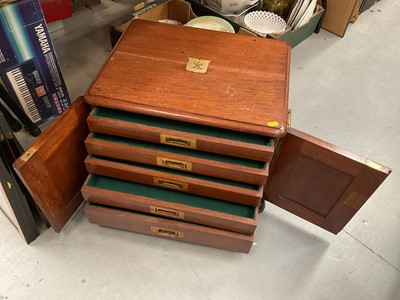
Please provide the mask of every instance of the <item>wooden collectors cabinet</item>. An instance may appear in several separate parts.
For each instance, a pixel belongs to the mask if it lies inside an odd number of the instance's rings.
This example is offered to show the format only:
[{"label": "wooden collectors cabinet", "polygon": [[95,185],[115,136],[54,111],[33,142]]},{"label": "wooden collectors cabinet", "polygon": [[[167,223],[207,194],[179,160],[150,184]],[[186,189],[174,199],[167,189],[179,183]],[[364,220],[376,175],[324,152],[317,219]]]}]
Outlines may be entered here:
[{"label": "wooden collectors cabinet", "polygon": [[[185,240],[191,233],[191,229],[176,230],[173,224],[194,224],[203,226],[204,234],[210,235],[205,239],[192,239],[188,241],[235,251],[248,252],[253,242],[253,234],[257,224],[257,215],[263,187],[268,177],[269,165],[275,150],[275,138],[286,131],[289,48],[285,43],[270,44],[254,38],[143,21],[134,21],[86,94],[86,101],[95,107],[88,118],[89,127],[92,132],[85,141],[90,156],[86,160],[86,166],[92,175],[82,189],[83,194],[88,203],[85,210],[90,221],[103,225],[127,229],[115,220],[110,220],[110,216],[93,219],[92,212],[99,204],[107,206],[107,210],[123,209],[176,220],[170,226],[157,233],[145,226],[146,230],[135,225],[128,230],[160,235]],[[274,57],[263,63],[257,62],[255,58],[263,55],[264,51],[272,52]],[[112,176],[118,180],[101,185],[92,182]],[[210,61],[207,70],[187,70],[193,67],[204,68],[202,60]],[[214,231],[226,242],[215,244]],[[115,189],[116,184],[121,184],[121,179],[127,180],[125,188]],[[250,52],[242,53],[243,45],[248,45]],[[221,51],[227,44],[230,49],[230,54]],[[228,240],[226,235],[233,233],[237,236]],[[271,85],[265,90],[265,78]],[[209,40],[215,41],[216,45],[210,47]],[[279,108],[262,110],[263,106]],[[136,220],[136,215],[130,215]]]},{"label": "wooden collectors cabinet", "polygon": [[[88,155],[84,162],[90,174],[83,186],[82,193],[86,201],[85,212],[92,223],[235,251],[248,252],[253,244],[253,234],[257,224],[257,209],[263,193],[264,198],[334,233],[339,232],[390,172],[389,169],[287,127],[289,62],[290,48],[283,42],[152,22],[134,20],[84,97],[94,107],[87,120],[91,132],[85,142]],[[33,195],[40,186],[31,175],[35,171],[31,164],[41,153],[42,144],[35,144],[15,165]],[[69,207],[69,201],[62,188],[54,184],[53,199],[37,193],[35,199],[46,211],[50,224],[60,224],[59,219],[51,208]],[[79,100],[61,118],[73,129],[83,120],[68,113],[86,104]],[[44,159],[41,169],[57,172],[55,165],[47,166]],[[210,62],[205,71],[203,59]],[[78,143],[84,143],[81,137],[74,140]],[[63,220],[72,214],[68,210]],[[83,166],[83,159],[76,164]],[[47,150],[58,151],[53,147]]]}]

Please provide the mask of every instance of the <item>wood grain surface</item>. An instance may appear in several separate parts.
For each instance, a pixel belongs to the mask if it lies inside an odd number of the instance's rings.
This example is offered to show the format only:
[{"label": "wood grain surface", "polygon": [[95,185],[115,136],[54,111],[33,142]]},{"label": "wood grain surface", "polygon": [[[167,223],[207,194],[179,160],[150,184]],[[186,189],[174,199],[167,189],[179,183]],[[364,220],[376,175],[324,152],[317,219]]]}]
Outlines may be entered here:
[{"label": "wood grain surface", "polygon": [[[255,190],[238,186],[231,184],[226,184],[204,179],[200,179],[189,176],[185,176],[185,173],[178,174],[170,173],[168,169],[161,169],[155,170],[139,166],[131,165],[125,163],[112,161],[91,156],[88,156],[85,160],[85,164],[88,171],[90,173],[126,180],[132,181],[164,188],[168,188],[179,191],[215,198],[237,203],[254,206],[258,206],[262,195],[262,186]],[[181,184],[175,185],[163,185],[154,179],[161,178],[165,181],[176,182]],[[186,185],[186,190],[181,187]]]},{"label": "wood grain surface", "polygon": [[[254,236],[237,233],[209,227],[151,216],[141,214],[108,207],[99,206],[89,203],[83,208],[85,213],[91,223],[114,228],[120,229],[166,238],[203,245],[230,251],[248,253],[253,243]],[[153,232],[151,227],[163,229],[160,233]],[[173,236],[173,232],[179,233],[180,236]]]},{"label": "wood grain surface", "polygon": [[254,219],[242,217],[220,212],[187,205],[179,204],[147,197],[108,190],[89,186],[85,184],[82,188],[82,195],[87,202],[95,203],[113,207],[121,208],[151,214],[158,214],[151,210],[151,207],[159,208],[166,212],[175,212],[176,214],[167,214],[157,213],[160,215],[183,220],[188,222],[200,224],[246,234],[253,234],[257,225],[257,207],[254,208],[255,217]]},{"label": "wood grain surface", "polygon": [[87,176],[87,172],[84,164],[84,160],[87,155],[84,143],[89,131],[87,126],[86,119],[90,111],[89,105],[84,102],[83,98],[79,98],[60,116],[51,125],[30,147],[27,151],[18,158],[13,165],[16,171],[31,194],[48,221],[56,232],[60,231],[81,204],[83,200],[80,190]]},{"label": "wood grain surface", "polygon": [[351,153],[338,147],[289,127],[288,133],[280,145],[277,158],[272,167],[268,182],[264,190],[264,198],[280,207],[333,233],[337,234],[351,219],[391,172],[389,168],[380,165],[367,159]]},{"label": "wood grain surface", "polygon": [[327,5],[326,12],[323,23],[322,24],[322,28],[331,32],[341,37],[344,36],[351,19],[357,0],[338,0],[334,1],[327,1]]},{"label": "wood grain surface", "polygon": [[192,165],[192,169],[191,172],[204,175],[232,180],[258,185],[264,185],[268,176],[268,162],[264,170],[240,165],[236,165],[222,162],[178,154],[168,152],[122,144],[92,138],[92,132],[85,141],[86,148],[88,153],[91,154],[119,159],[124,160],[157,166],[157,158],[162,157],[171,160],[181,161]]},{"label": "wood grain surface", "polygon": [[271,160],[274,152],[274,140],[271,138],[271,145],[261,145],[253,143],[249,143],[222,138],[214,137],[210,135],[204,135],[185,132],[185,126],[183,123],[181,131],[174,130],[170,130],[160,127],[148,126],[140,124],[99,117],[91,113],[88,119],[88,124],[91,131],[101,133],[137,139],[144,140],[152,142],[159,143],[161,134],[173,136],[196,141],[196,149],[202,151],[217,153],[267,162]]},{"label": "wood grain surface", "polygon": [[[107,62],[86,94],[86,99],[91,104],[207,125],[269,136],[279,137],[285,134],[287,126],[289,71],[290,47],[287,43],[274,40],[180,26],[172,26],[165,24],[134,19]],[[211,61],[206,73],[202,74],[186,71],[186,65],[189,57]]]}]

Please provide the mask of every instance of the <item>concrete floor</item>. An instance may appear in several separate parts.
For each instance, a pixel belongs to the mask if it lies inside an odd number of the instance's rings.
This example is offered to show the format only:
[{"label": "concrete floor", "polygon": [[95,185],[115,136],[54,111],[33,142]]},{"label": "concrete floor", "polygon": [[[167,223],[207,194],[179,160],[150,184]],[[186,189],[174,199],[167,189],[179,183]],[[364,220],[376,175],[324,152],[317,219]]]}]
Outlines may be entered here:
[{"label": "concrete floor", "polygon": [[[50,228],[30,245],[25,245],[7,219],[0,213],[0,299],[225,299],[400,299],[400,176],[400,105],[398,94],[400,73],[398,49],[400,45],[400,2],[393,0],[384,0],[362,15],[355,24],[350,25],[343,40],[325,30],[311,37],[294,49],[292,53],[290,103],[293,113],[292,126],[337,145],[391,167],[394,171],[345,229],[336,236],[328,233],[272,205],[268,205],[260,217],[255,239],[257,243],[248,255],[234,253],[96,226],[89,223],[80,210],[59,235]],[[71,95],[75,97],[83,93],[109,52],[106,30],[97,30],[54,40]],[[102,5],[113,5],[105,0]]]}]

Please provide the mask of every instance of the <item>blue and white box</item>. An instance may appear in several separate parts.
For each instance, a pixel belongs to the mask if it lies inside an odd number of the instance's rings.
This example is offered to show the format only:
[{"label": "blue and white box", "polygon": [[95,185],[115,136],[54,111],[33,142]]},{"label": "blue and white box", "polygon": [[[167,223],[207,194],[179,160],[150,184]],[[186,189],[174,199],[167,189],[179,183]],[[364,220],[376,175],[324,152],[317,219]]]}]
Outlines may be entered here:
[{"label": "blue and white box", "polygon": [[69,107],[71,103],[55,52],[40,5],[39,0],[23,0],[0,7],[0,75],[7,88],[24,110],[34,123],[40,124],[60,114]]}]

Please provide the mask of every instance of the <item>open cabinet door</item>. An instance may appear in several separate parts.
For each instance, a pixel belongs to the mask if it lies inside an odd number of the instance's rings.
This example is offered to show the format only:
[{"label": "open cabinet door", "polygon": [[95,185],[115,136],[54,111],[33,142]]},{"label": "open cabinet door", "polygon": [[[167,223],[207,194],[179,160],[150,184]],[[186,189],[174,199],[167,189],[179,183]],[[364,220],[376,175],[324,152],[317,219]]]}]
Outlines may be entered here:
[{"label": "open cabinet door", "polygon": [[362,206],[391,172],[388,168],[364,158],[348,152],[342,149],[289,127],[287,135],[281,141],[276,159],[273,164],[264,192],[264,199],[282,208],[331,232],[336,234],[343,228]]},{"label": "open cabinet door", "polygon": [[84,143],[89,131],[87,124],[86,119],[90,111],[89,105],[84,102],[83,98],[78,98],[64,113],[55,120],[52,124],[13,164],[14,168],[34,199],[36,203],[50,224],[56,232],[60,231],[79,207],[83,200],[80,190],[87,176],[87,172],[84,164],[84,160],[87,154]]}]

